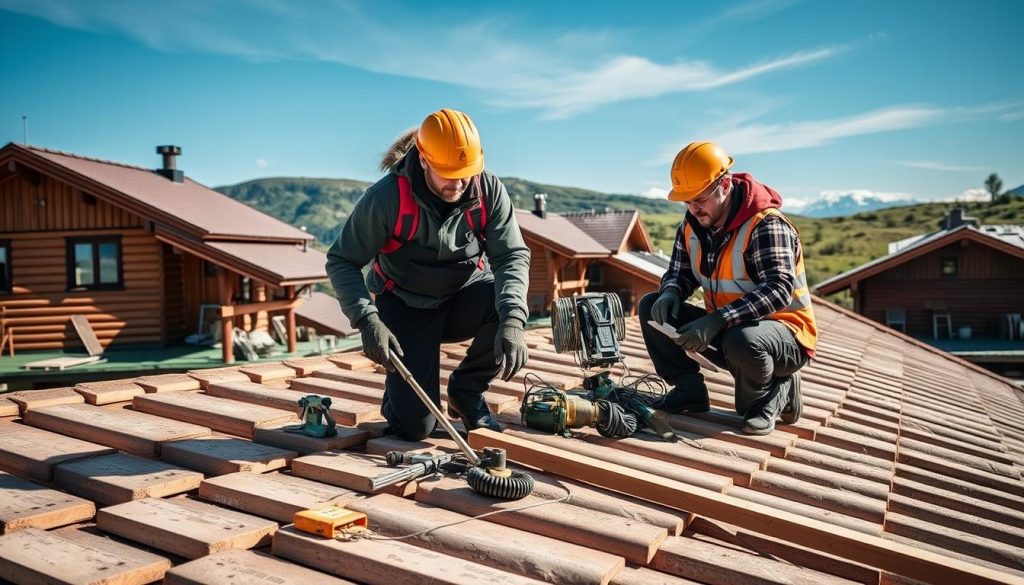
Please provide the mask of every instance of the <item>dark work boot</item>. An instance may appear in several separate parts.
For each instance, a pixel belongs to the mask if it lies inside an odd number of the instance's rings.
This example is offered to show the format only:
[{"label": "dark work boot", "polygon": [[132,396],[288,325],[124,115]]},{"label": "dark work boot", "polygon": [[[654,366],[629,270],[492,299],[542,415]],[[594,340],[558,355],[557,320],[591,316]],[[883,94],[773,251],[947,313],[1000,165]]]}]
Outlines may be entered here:
[{"label": "dark work boot", "polygon": [[799,372],[795,372],[790,378],[790,396],[780,415],[781,421],[787,424],[792,424],[798,421],[802,413],[802,399],[800,385],[800,376]]},{"label": "dark work boot", "polygon": [[471,395],[459,394],[448,392],[448,414],[459,417],[468,431],[480,428],[486,428],[498,432],[503,432],[503,427],[490,411],[482,394]]},{"label": "dark work boot", "polygon": [[659,400],[652,405],[652,407],[670,414],[679,414],[687,412],[709,412],[710,406],[708,391],[702,374],[698,373],[684,375],[678,379],[673,389]]},{"label": "dark work boot", "polygon": [[773,381],[771,393],[761,403],[750,408],[744,418],[743,433],[750,435],[768,435],[774,431],[776,422],[783,408],[787,404],[790,393],[788,379],[777,379]]}]

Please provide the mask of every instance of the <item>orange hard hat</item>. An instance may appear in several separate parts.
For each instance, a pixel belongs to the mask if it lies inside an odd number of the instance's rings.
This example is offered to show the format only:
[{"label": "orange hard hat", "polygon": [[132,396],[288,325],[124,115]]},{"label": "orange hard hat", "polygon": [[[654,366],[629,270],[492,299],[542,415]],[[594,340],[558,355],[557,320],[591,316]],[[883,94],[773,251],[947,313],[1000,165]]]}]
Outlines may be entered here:
[{"label": "orange hard hat", "polygon": [[445,179],[457,179],[468,178],[481,173],[484,167],[484,158],[478,130],[470,118],[463,112],[446,108],[430,114],[422,123],[416,135],[416,147],[434,172]]},{"label": "orange hard hat", "polygon": [[681,150],[675,157],[670,173],[672,188],[668,195],[669,200],[681,202],[686,202],[695,198],[709,186],[731,168],[734,163],[733,159],[726,154],[722,148],[712,142],[701,141],[691,143]]}]

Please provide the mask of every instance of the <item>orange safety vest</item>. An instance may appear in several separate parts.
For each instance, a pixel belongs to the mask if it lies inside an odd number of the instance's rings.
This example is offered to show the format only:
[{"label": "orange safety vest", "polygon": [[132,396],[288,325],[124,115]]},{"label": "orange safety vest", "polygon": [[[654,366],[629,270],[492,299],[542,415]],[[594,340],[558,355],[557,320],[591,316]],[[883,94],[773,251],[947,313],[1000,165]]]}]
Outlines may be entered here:
[{"label": "orange safety vest", "polygon": [[[715,268],[710,278],[699,272],[702,254],[700,241],[689,223],[685,223],[684,234],[692,271],[703,288],[705,307],[709,313],[738,299],[754,289],[758,285],[747,272],[744,257],[754,228],[768,215],[777,215],[796,230],[795,226],[777,209],[769,208],[754,214],[736,230],[722,248]],[[799,343],[809,351],[814,352],[818,333],[805,272],[802,250],[796,261],[796,285],[789,306],[766,317],[780,321],[791,330]]]}]

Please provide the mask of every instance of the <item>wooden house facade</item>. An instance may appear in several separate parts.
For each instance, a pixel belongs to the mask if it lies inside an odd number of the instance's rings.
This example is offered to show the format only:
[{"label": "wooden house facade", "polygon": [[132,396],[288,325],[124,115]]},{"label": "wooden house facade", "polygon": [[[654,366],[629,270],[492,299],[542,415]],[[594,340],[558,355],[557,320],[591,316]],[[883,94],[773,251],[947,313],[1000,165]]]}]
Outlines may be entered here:
[{"label": "wooden house facade", "polygon": [[928,341],[973,361],[989,363],[1024,363],[1022,316],[1024,305],[1024,226],[978,226],[954,212],[939,231],[891,244],[891,254],[820,283],[814,289],[818,295],[828,295],[849,290],[856,312],[909,335]]},{"label": "wooden house facade", "polygon": [[234,328],[267,327],[270,314],[284,314],[290,352],[295,350],[295,309],[301,302],[301,288],[325,280],[324,255],[308,245],[312,236],[185,178],[173,161],[181,149],[163,146],[164,166],[155,170],[12,143],[0,149],[0,317],[7,351],[27,349],[72,349],[80,344],[69,322],[72,315],[85,315],[103,348],[113,344],[177,344],[212,320],[221,331],[224,361],[233,362],[232,339]]}]

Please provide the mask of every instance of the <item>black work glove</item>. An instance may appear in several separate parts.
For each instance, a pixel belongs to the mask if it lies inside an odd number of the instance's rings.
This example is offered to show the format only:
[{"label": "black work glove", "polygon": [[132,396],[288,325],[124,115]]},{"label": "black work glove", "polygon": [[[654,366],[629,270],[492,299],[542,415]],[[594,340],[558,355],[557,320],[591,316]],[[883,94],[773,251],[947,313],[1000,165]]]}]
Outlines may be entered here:
[{"label": "black work glove", "polygon": [[672,287],[670,287],[661,293],[652,306],[651,312],[652,318],[655,322],[662,324],[666,322],[670,315],[673,320],[678,319],[679,311],[682,301],[681,295],[679,291]]},{"label": "black work glove", "polygon": [[719,311],[714,311],[678,328],[679,337],[675,339],[676,343],[686,350],[698,352],[706,350],[716,335],[724,329],[726,324],[725,319]]},{"label": "black work glove", "polygon": [[528,359],[528,350],[524,335],[524,323],[516,318],[508,318],[499,324],[494,343],[494,351],[496,363],[499,367],[499,375],[503,381],[508,381],[525,365]]},{"label": "black work glove", "polygon": [[390,360],[390,351],[394,351],[400,358],[405,356],[395,336],[381,320],[376,313],[370,313],[358,322],[357,326],[361,332],[362,347],[364,354],[373,361],[384,366],[389,370],[393,369]]}]

